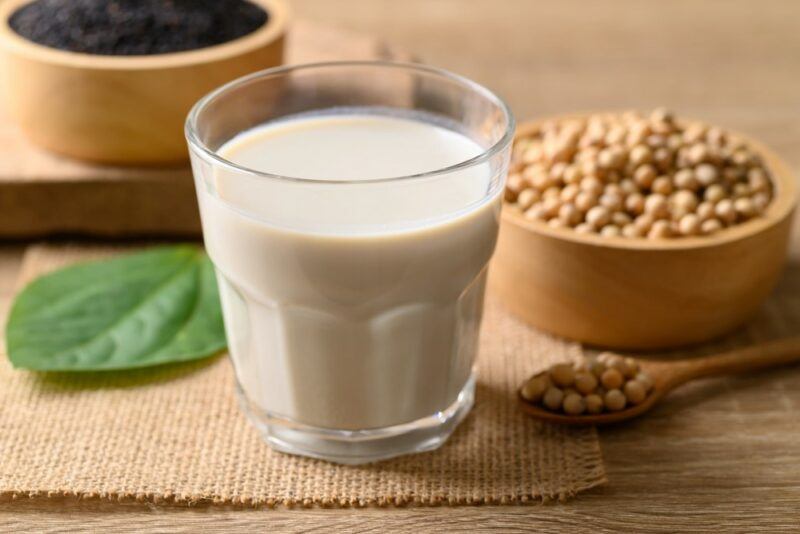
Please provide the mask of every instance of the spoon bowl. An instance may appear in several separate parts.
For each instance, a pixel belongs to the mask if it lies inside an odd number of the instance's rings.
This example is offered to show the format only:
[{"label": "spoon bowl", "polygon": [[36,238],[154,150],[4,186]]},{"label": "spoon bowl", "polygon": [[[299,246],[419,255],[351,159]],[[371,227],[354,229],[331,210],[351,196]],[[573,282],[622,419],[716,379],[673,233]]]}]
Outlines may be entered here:
[{"label": "spoon bowl", "polygon": [[540,420],[553,423],[578,426],[583,425],[608,425],[624,421],[638,416],[650,410],[664,395],[663,391],[656,390],[655,385],[643,402],[615,412],[604,412],[599,414],[573,415],[552,411],[537,404],[532,403],[524,399],[520,391],[519,396],[522,410],[529,415]]}]

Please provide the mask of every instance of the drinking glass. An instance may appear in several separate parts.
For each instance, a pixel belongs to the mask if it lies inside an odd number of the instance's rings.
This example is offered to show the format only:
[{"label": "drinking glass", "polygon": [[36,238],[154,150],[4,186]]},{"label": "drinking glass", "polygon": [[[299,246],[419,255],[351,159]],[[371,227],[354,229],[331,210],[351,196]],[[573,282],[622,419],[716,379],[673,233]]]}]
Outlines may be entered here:
[{"label": "drinking glass", "polygon": [[[515,121],[505,103],[488,89],[460,76],[433,67],[385,62],[336,62],[284,67],[256,73],[224,85],[198,102],[188,116],[186,130],[207,251],[215,266],[229,346],[242,408],[270,445],[279,450],[352,465],[435,448],[443,443],[473,406],[475,383],[474,368],[487,268],[495,243]],[[325,180],[312,176],[292,177],[244,167],[220,155],[220,148],[238,135],[260,125],[301,117],[341,113],[348,110],[417,120],[450,129],[471,139],[481,148],[476,156],[449,166],[410,176],[381,176],[364,180]],[[477,198],[458,193],[478,186]],[[233,190],[248,194],[227,195]]]}]

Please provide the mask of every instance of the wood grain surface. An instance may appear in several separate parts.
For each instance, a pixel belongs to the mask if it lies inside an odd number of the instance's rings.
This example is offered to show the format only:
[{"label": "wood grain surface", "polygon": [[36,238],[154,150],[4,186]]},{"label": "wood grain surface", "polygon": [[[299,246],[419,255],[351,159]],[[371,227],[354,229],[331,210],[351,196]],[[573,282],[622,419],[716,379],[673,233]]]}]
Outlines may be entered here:
[{"label": "wood grain surface", "polygon": [[[793,0],[642,1],[519,0],[293,0],[297,15],[377,35],[420,56],[427,62],[451,68],[489,85],[507,98],[520,119],[583,110],[670,105],[682,113],[746,132],[772,146],[798,172],[800,165],[800,2]],[[427,531],[504,532],[798,532],[800,516],[800,369],[788,368],[740,378],[697,382],[669,396],[651,415],[621,427],[602,429],[601,440],[610,483],[562,505],[347,510],[248,510],[208,508],[186,509],[66,500],[61,502],[19,501],[0,504],[0,531],[73,532],[80,530],[111,533],[136,531],[181,532],[284,531],[307,532],[423,532]],[[6,309],[24,246],[0,246],[0,292]],[[800,301],[797,277],[788,277],[779,287],[776,294]],[[800,260],[800,236],[795,231],[791,256]],[[797,275],[800,265],[789,266]]]}]

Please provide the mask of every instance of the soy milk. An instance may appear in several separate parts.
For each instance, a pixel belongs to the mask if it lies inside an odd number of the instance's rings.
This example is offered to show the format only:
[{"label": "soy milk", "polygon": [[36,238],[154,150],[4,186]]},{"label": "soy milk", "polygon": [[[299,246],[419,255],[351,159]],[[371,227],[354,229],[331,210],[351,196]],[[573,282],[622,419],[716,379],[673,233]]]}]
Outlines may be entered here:
[{"label": "soy milk", "polygon": [[243,395],[264,414],[311,426],[335,429],[375,429],[411,422],[436,414],[451,405],[469,380],[476,351],[487,264],[495,246],[501,188],[486,162],[429,176],[392,179],[450,167],[481,154],[484,148],[466,136],[418,116],[398,116],[366,108],[321,115],[305,115],[263,125],[235,136],[217,151],[221,158],[264,174],[241,173],[230,167],[216,168],[198,190],[206,246],[217,270],[232,359]]}]

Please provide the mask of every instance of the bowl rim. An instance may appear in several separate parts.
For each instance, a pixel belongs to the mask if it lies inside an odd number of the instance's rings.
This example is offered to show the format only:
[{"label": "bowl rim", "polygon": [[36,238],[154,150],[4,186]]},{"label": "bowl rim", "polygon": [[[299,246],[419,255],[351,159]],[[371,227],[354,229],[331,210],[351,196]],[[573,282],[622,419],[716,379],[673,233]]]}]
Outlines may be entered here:
[{"label": "bowl rim", "polygon": [[189,67],[200,64],[226,60],[243,55],[276,41],[285,35],[290,15],[290,11],[284,0],[248,0],[258,5],[268,13],[268,21],[252,32],[230,41],[198,49],[161,54],[128,56],[117,56],[93,54],[63,50],[36,43],[18,34],[10,25],[10,18],[19,9],[36,0],[0,0],[0,48],[8,52],[16,53],[46,64],[81,69],[127,71],[150,70]]},{"label": "bowl rim", "polygon": [[[772,176],[773,185],[777,192],[768,206],[766,212],[761,216],[723,230],[710,236],[647,239],[643,238],[606,237],[595,234],[581,234],[569,228],[554,228],[540,222],[526,219],[518,212],[509,209],[508,205],[504,200],[501,217],[504,224],[513,225],[524,230],[564,241],[601,248],[650,251],[657,250],[681,250],[707,248],[718,246],[746,239],[772,228],[791,216],[796,207],[798,199],[798,187],[797,180],[788,165],[779,155],[762,143],[745,134],[725,128],[726,132],[733,134],[741,139],[763,158],[766,165]],[[623,111],[605,111],[594,113],[578,113],[553,116],[519,123],[514,137],[514,141],[527,136],[547,122],[575,118],[583,118],[597,114],[617,114]],[[680,116],[677,121],[682,124],[699,124],[711,126],[708,122]]]}]

